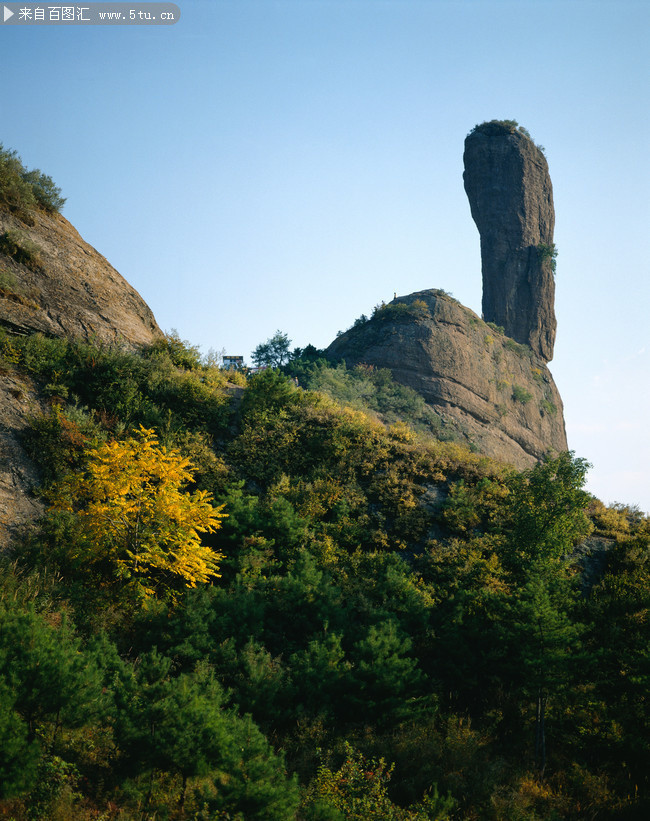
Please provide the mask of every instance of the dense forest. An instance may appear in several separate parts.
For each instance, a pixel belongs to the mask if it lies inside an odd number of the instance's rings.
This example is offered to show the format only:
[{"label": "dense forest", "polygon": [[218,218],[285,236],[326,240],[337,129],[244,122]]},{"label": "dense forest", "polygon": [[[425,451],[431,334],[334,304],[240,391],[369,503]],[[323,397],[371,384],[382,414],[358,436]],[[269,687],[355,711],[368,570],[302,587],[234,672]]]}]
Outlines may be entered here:
[{"label": "dense forest", "polygon": [[461,819],[633,819],[650,817],[649,519],[624,506],[606,507],[583,490],[587,463],[567,452],[520,473],[460,446],[416,393],[394,383],[388,371],[329,364],[311,347],[254,376],[222,370],[173,334],[139,353],[58,338],[0,335],[1,371],[35,386],[47,400],[31,420],[24,444],[40,471],[44,518],[0,558],[0,819],[36,819],[241,819],[319,821]]}]

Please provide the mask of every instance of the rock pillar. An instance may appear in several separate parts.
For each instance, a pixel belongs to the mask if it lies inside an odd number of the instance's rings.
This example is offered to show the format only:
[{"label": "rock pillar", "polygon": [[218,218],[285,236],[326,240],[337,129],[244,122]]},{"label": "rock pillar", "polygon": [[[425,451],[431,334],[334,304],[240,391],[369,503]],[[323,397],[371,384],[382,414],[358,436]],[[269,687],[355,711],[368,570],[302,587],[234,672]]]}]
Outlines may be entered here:
[{"label": "rock pillar", "polygon": [[553,251],[554,211],[552,189],[546,158],[525,131],[510,122],[493,121],[476,127],[465,140],[464,161],[464,186],[469,199],[471,212],[480,234],[483,287],[482,307],[484,320],[503,327],[508,336],[531,347],[533,351],[546,361],[552,360],[556,329],[554,306],[554,266]]}]

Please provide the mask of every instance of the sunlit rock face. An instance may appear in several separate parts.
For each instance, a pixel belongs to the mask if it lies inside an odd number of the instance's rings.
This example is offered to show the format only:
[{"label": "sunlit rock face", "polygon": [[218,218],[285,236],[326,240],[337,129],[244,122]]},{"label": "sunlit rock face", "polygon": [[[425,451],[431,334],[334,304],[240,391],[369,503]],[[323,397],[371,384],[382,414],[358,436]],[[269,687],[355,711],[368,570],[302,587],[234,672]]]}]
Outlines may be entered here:
[{"label": "sunlit rock face", "polygon": [[545,156],[528,135],[513,124],[495,121],[475,127],[465,140],[464,161],[464,183],[472,214],[480,234],[483,286],[482,308],[484,319],[504,328],[506,335],[521,343],[526,344],[546,362],[552,360],[556,329],[554,306],[555,289],[552,252],[555,219],[552,186]]},{"label": "sunlit rock face", "polygon": [[395,380],[418,391],[439,416],[450,435],[481,453],[523,469],[531,466],[547,454],[565,451],[567,447],[562,401],[545,361],[528,346],[516,342],[487,324],[471,310],[440,290],[425,290],[395,299],[374,314],[372,319],[359,323],[335,339],[325,351],[331,360],[343,360],[350,366],[361,364],[390,369]]},{"label": "sunlit rock face", "polygon": [[49,336],[70,337],[120,344],[129,347],[149,344],[162,335],[151,310],[139,294],[102,255],[84,241],[72,225],[60,214],[38,210],[27,225],[7,210],[0,209],[0,234],[11,239],[0,246],[0,270],[3,274],[3,282],[0,288],[0,325],[10,332],[26,334],[39,331]]}]

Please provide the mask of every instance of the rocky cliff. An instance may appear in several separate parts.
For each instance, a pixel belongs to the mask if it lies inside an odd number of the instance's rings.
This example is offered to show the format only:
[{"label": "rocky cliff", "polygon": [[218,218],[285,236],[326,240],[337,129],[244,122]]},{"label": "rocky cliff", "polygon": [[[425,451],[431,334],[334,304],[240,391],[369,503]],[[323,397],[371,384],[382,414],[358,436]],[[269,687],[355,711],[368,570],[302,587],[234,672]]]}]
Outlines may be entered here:
[{"label": "rocky cliff", "polygon": [[325,352],[331,360],[343,359],[350,366],[359,363],[389,368],[397,381],[418,391],[441,415],[464,441],[482,453],[521,468],[529,467],[549,452],[567,450],[562,401],[544,359],[530,348],[506,336],[442,291],[426,290],[396,299],[375,311],[371,320],[359,323],[336,339]]},{"label": "rocky cliff", "polygon": [[11,332],[24,334],[38,331],[51,336],[68,336],[124,344],[130,346],[151,343],[161,332],[149,307],[135,290],[98,252],[83,240],[71,224],[58,213],[38,210],[27,225],[7,209],[0,209],[0,326]]},{"label": "rocky cliff", "polygon": [[29,424],[30,418],[46,409],[45,403],[40,400],[35,385],[27,377],[4,371],[0,367],[0,551],[8,546],[21,531],[23,527],[35,521],[44,511],[44,504],[34,496],[33,490],[39,483],[38,471],[22,446],[22,436]]},{"label": "rocky cliff", "polygon": [[[32,210],[26,219],[21,219],[9,208],[0,206],[0,328],[15,335],[39,332],[53,336],[68,336],[102,341],[132,347],[152,342],[162,334],[150,309],[139,295],[99,253],[82,239],[70,223],[59,214],[41,209]],[[7,546],[24,525],[31,523],[43,512],[43,505],[31,492],[39,479],[36,469],[22,446],[22,434],[29,425],[31,416],[44,411],[47,406],[39,394],[38,387],[29,379],[2,367],[0,362],[0,549]]]},{"label": "rocky cliff", "polygon": [[516,123],[493,121],[476,127],[465,140],[464,161],[464,186],[469,199],[472,215],[480,234],[483,286],[482,310],[484,319],[503,327],[506,335],[521,343],[529,345],[536,354],[547,362],[552,359],[556,328],[554,308],[554,254],[553,235],[555,219],[552,188],[547,162],[543,153],[524,130],[517,127]]}]

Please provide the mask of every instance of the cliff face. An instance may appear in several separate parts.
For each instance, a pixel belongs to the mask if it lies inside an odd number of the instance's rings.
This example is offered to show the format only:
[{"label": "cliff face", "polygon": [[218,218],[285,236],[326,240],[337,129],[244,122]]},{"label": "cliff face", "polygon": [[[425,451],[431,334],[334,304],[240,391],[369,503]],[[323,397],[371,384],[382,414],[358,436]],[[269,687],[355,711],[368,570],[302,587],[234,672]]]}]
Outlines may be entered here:
[{"label": "cliff face", "polygon": [[37,212],[33,225],[26,225],[6,210],[0,210],[0,326],[14,333],[29,333],[37,331],[54,336],[72,336],[87,340],[91,338],[130,346],[150,343],[162,333],[151,310],[140,296],[112,266],[93,248],[82,239],[72,225],[58,213]]},{"label": "cliff face", "polygon": [[555,287],[551,252],[553,248],[554,214],[552,187],[546,160],[542,152],[528,136],[512,125],[495,121],[476,127],[465,140],[464,163],[464,185],[470,204],[472,216],[480,233],[483,285],[482,311],[484,319],[503,327],[507,336],[530,346],[537,355],[546,361],[552,360],[556,329],[554,306]]},{"label": "cliff face", "polygon": [[31,493],[39,481],[38,473],[32,461],[26,453],[21,441],[22,436],[29,423],[30,417],[46,409],[45,403],[40,401],[34,385],[28,378],[0,371],[0,551],[7,547],[26,525],[33,523],[44,511],[44,504]]},{"label": "cliff face", "polygon": [[[162,334],[150,309],[139,295],[99,253],[82,239],[70,223],[58,214],[37,210],[27,224],[5,209],[0,208],[0,327],[11,333],[24,334],[39,332],[53,336],[92,339],[133,347],[152,342]],[[7,547],[23,527],[35,521],[45,508],[32,492],[39,480],[37,470],[22,445],[22,434],[29,425],[31,416],[47,410],[47,405],[39,395],[38,387],[28,378],[2,368],[0,363],[0,550]]]},{"label": "cliff face", "polygon": [[360,363],[389,368],[397,381],[418,391],[464,439],[482,453],[521,468],[529,467],[549,452],[567,450],[562,401],[543,358],[526,346],[519,344],[489,326],[472,311],[440,291],[427,290],[398,298],[377,312],[373,318],[339,336],[325,352],[332,359],[344,359],[349,366]]}]

